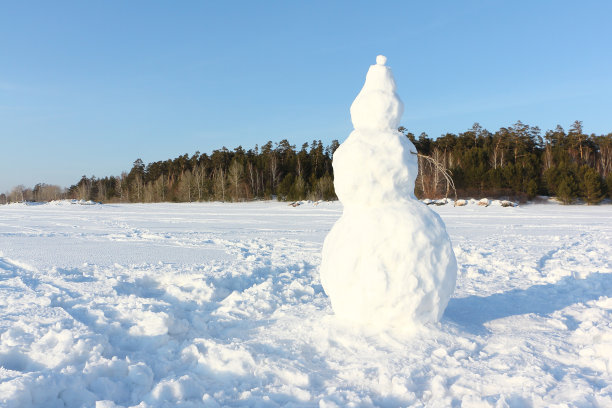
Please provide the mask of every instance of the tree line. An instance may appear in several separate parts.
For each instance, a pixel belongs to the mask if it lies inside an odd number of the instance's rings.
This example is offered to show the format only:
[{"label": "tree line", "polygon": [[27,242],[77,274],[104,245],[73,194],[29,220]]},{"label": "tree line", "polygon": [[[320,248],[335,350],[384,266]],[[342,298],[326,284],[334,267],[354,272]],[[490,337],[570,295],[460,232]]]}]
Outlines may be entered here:
[{"label": "tree line", "polygon": [[[542,133],[539,128],[519,122],[492,133],[475,123],[470,130],[456,134],[448,133],[434,140],[422,132],[418,137],[402,126],[398,130],[412,141],[418,154],[419,174],[416,181],[415,194],[420,198],[441,198],[449,194],[449,181],[445,174],[450,174],[459,197],[505,197],[521,201],[540,195],[551,195],[568,204],[579,198],[588,203],[596,203],[612,193],[612,133],[605,135],[584,134],[581,121],[575,121],[567,132],[560,126]],[[320,140],[302,144],[300,150],[286,140],[276,143],[270,142],[245,151],[241,145],[231,151],[224,147],[209,154],[197,152],[190,156],[186,154],[173,159],[145,164],[141,159],[137,159],[129,172],[102,178],[83,176],[78,182],[66,189],[41,183],[32,188],[18,186],[8,193],[0,195],[0,203],[19,201],[47,201],[64,198],[90,200],[102,202],[153,202],[242,201],[262,199],[297,200],[336,200],[333,184],[332,155],[339,145],[336,139],[327,147]]]},{"label": "tree line", "polygon": [[503,127],[493,133],[476,123],[468,131],[457,134],[448,133],[434,140],[423,133],[417,137],[402,126],[399,130],[412,140],[419,154],[434,159],[430,161],[419,157],[419,174],[415,189],[416,196],[434,198],[444,196],[449,186],[441,172],[449,170],[459,197],[507,197],[523,201],[539,195],[555,196],[564,203],[568,204],[579,198],[590,204],[598,203],[607,195],[612,195],[612,133],[605,135],[585,135],[581,121],[575,121],[567,132],[560,126],[542,133],[539,128],[518,122],[511,126]]},{"label": "tree line", "polygon": [[302,145],[299,151],[285,139],[277,143],[269,142],[260,147],[256,145],[253,149],[245,150],[241,145],[231,151],[225,147],[209,154],[197,152],[191,156],[186,154],[170,160],[153,162],[146,165],[140,158],[135,161],[130,171],[117,176],[106,177],[101,179],[83,176],[80,181],[68,188],[67,193],[71,198],[108,202],[148,202],[241,201],[264,199],[295,200],[309,199],[314,200],[332,200],[336,198],[333,185],[332,154],[340,144],[335,140],[327,147],[319,139]]}]

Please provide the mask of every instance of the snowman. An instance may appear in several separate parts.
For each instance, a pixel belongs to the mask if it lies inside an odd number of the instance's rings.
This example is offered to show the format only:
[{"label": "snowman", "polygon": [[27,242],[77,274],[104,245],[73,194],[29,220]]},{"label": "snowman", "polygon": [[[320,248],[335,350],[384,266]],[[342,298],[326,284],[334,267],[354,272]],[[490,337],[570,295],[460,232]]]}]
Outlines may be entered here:
[{"label": "snowman", "polygon": [[440,217],[414,197],[414,185],[418,170],[416,150],[410,140],[397,131],[404,106],[396,93],[396,85],[390,68],[385,65],[386,57],[379,55],[367,74],[365,84],[350,108],[354,130],[333,154],[334,184],[336,193],[344,208],[342,216],[335,224],[325,239],[320,270],[322,286],[329,297],[335,314],[341,319],[358,324],[382,328],[408,328],[430,322],[437,322],[441,317],[455,288],[457,264],[448,234]]}]

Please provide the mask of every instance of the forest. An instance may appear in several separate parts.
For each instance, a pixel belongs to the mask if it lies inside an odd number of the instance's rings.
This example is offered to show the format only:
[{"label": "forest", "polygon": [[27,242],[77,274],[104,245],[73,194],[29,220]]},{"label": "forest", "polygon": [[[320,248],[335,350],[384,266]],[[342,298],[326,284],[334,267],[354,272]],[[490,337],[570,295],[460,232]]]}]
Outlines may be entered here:
[{"label": "forest", "polygon": [[[566,131],[560,126],[543,134],[539,128],[518,122],[513,125],[501,128],[493,133],[475,123],[470,130],[457,134],[449,133],[432,140],[425,132],[416,136],[403,126],[397,130],[412,141],[418,153],[419,171],[414,194],[419,198],[436,198],[456,196],[462,198],[505,198],[523,202],[539,195],[555,196],[566,205],[578,200],[594,205],[612,194],[612,133],[605,135],[588,135],[583,132],[582,122],[576,120]],[[0,196],[0,203],[20,201],[46,201],[68,198],[110,203],[115,202],[161,202],[238,201],[273,199],[290,201],[305,200],[334,200],[332,157],[339,144],[336,139],[327,147],[318,139],[297,148],[286,140],[275,143],[271,142],[246,150],[240,145],[232,150],[224,147],[209,154],[196,152],[192,155],[185,154],[176,158],[146,164],[140,159],[135,160],[131,169],[119,175],[100,178],[84,176],[68,189],[42,183],[30,188],[19,186]]]}]

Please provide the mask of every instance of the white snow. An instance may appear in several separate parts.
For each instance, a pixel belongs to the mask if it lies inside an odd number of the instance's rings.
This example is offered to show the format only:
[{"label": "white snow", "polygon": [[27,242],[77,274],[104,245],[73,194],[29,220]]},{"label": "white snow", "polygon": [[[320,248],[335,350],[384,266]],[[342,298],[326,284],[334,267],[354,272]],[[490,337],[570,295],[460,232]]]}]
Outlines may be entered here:
[{"label": "white snow", "polygon": [[379,55],[376,59],[377,63],[369,68],[363,88],[357,96],[350,108],[351,119],[355,129],[385,130],[398,128],[403,111],[403,104],[396,93],[396,87],[392,72],[386,65],[386,57]]},{"label": "white snow", "polygon": [[376,331],[346,325],[336,318],[318,279],[323,239],[344,210],[339,203],[304,204],[294,208],[279,202],[234,204],[68,205],[0,206],[0,407],[153,407],[286,406],[309,407],[373,406],[612,407],[612,206],[563,206],[557,205],[432,207],[444,220],[454,245],[459,267],[456,291],[439,323],[426,325],[412,335],[392,330]]},{"label": "white snow", "polygon": [[351,117],[355,129],[334,154],[333,161],[335,190],[344,207],[344,213],[325,239],[320,270],[323,288],[329,296],[335,313],[347,321],[372,327],[395,327],[413,331],[416,324],[439,321],[455,287],[457,266],[450,240],[440,217],[415,198],[413,191],[418,169],[416,150],[410,140],[396,130],[403,110],[402,104],[396,93],[396,86],[390,69],[385,66],[386,58],[378,55],[377,64],[370,67],[363,87],[351,107]]}]

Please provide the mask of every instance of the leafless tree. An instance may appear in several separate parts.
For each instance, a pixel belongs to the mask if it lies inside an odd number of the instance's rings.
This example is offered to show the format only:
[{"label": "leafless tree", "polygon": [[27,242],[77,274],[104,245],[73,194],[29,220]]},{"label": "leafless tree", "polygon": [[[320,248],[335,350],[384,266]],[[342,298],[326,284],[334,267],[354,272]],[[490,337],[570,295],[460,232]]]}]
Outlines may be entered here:
[{"label": "leafless tree", "polygon": [[227,186],[226,188],[227,182],[225,172],[222,167],[218,167],[215,171],[213,176],[214,180],[213,189],[214,187],[214,194],[216,199],[221,199],[221,201],[225,201]]},{"label": "leafless tree", "polygon": [[239,197],[239,186],[242,180],[244,172],[243,166],[237,161],[235,160],[231,163],[228,174],[228,177],[233,189],[234,201],[237,201],[243,197]]},{"label": "leafless tree", "polygon": [[140,175],[136,175],[134,179],[131,184],[130,188],[134,195],[135,201],[139,202],[143,201],[144,185],[143,179]]},{"label": "leafless tree", "polygon": [[273,154],[270,159],[270,172],[272,187],[273,190],[275,190],[279,183],[281,174],[280,173],[278,159],[275,154]]},{"label": "leafless tree", "polygon": [[197,193],[197,197],[198,201],[202,201],[203,197],[207,174],[206,173],[206,169],[202,163],[194,168],[193,174],[194,176],[194,181]]},{"label": "leafless tree", "polygon": [[26,199],[25,198],[24,194],[25,186],[21,185],[20,185],[13,187],[13,188],[9,194],[8,198],[9,202],[22,202]]},{"label": "leafless tree", "polygon": [[178,186],[179,192],[179,196],[182,201],[192,202],[193,196],[193,192],[195,185],[194,181],[194,177],[190,170],[185,170],[180,177]]},{"label": "leafless tree", "polygon": [[[421,177],[421,181],[423,184],[427,167],[430,169],[430,174],[433,174],[432,181],[433,185],[431,190],[435,194],[437,194],[438,184],[440,180],[444,180],[446,188],[444,193],[444,197],[447,198],[451,189],[453,192],[456,204],[457,199],[457,194],[451,172],[446,167],[443,162],[439,160],[439,155],[432,157],[417,153],[410,152],[415,155],[420,159],[419,164],[419,176]],[[426,191],[424,183],[423,186],[424,194]]]},{"label": "leafless tree", "polygon": [[254,166],[252,162],[249,161],[247,165],[248,174],[248,178],[251,190],[256,197],[259,196],[259,187],[257,171]]}]

